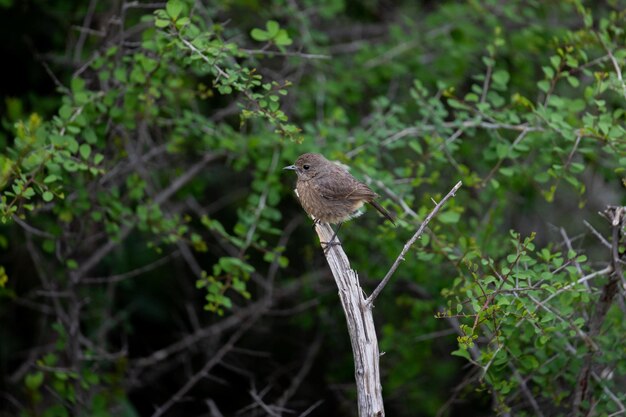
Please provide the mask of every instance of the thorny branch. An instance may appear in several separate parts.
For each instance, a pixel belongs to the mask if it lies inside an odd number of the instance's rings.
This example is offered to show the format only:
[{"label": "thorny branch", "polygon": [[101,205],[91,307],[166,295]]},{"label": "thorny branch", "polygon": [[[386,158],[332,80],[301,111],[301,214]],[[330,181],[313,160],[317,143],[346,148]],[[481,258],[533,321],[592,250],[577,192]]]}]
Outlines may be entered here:
[{"label": "thorny branch", "polygon": [[[619,290],[618,283],[623,279],[622,260],[619,251],[620,243],[623,237],[622,233],[626,224],[626,207],[610,206],[601,213],[611,223],[612,233],[610,255],[610,259],[611,271],[608,275],[608,281],[602,288],[601,295],[595,306],[595,310],[588,322],[589,338],[594,339],[598,337],[606,316],[615,296]],[[588,351],[583,360],[583,364],[580,371],[573,396],[572,410],[577,415],[585,412],[585,402],[593,402],[591,397],[592,391],[589,386],[594,361],[594,357],[599,353],[597,348],[589,347]]]},{"label": "thorny branch", "polygon": [[420,236],[424,233],[425,229],[428,224],[451,197],[453,197],[458,190],[463,185],[460,180],[448,193],[433,209],[422,223],[416,232],[406,244],[401,252],[394,262],[389,270],[383,279],[366,301],[366,306],[371,308],[375,300],[387,284],[399,266],[400,262],[404,260],[406,254]]}]

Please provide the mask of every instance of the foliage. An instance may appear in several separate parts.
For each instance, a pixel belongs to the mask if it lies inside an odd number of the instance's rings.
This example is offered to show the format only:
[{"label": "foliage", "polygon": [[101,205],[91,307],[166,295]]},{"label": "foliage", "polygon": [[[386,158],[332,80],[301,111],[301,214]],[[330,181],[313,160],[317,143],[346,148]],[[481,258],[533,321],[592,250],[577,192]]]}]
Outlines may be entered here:
[{"label": "foliage", "polygon": [[343,227],[339,236],[366,289],[372,290],[422,220],[458,179],[465,184],[400,268],[396,281],[378,297],[375,313],[380,329],[384,396],[390,416],[454,414],[458,396],[473,400],[463,415],[478,414],[488,408],[501,415],[607,415],[623,411],[625,374],[623,293],[610,286],[621,281],[617,258],[624,255],[623,233],[596,215],[608,205],[625,205],[626,133],[625,122],[626,12],[618,3],[487,1],[416,3],[325,1],[211,1],[171,0],[153,11],[154,4],[124,3],[119,10],[86,9],[76,22],[115,21],[120,26],[86,30],[55,45],[56,51],[74,50],[73,67],[53,66],[58,89],[52,97],[34,91],[21,97],[4,99],[0,160],[0,316],[0,362],[8,375],[1,385],[11,414],[34,415],[170,415],[206,413],[206,406],[252,415],[262,406],[334,415],[351,410],[353,368],[335,288],[324,279],[327,267],[306,219],[292,196],[293,178],[280,171],[302,153],[315,150],[350,166],[354,175],[369,183],[399,217],[396,229],[370,213]]}]

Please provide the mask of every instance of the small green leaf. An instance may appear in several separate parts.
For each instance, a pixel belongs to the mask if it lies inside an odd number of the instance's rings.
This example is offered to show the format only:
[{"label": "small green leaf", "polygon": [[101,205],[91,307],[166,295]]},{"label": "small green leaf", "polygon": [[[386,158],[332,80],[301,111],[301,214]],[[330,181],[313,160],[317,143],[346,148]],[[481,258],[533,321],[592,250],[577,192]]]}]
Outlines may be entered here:
[{"label": "small green leaf", "polygon": [[274,42],[279,46],[286,46],[291,45],[293,41],[292,40],[284,29],[281,29],[278,34],[274,37]]},{"label": "small green leaf", "polygon": [[62,119],[66,120],[70,118],[72,114],[72,108],[66,104],[59,109],[59,115]]},{"label": "small green leaf", "polygon": [[169,20],[161,19],[156,19],[155,22],[155,26],[159,28],[164,28],[168,26],[169,26],[170,22]]},{"label": "small green leaf", "polygon": [[460,218],[460,213],[453,211],[446,211],[448,212],[441,213],[438,217],[439,221],[440,221],[445,224],[453,224],[458,222]]},{"label": "small green leaf", "polygon": [[278,34],[280,29],[280,25],[276,21],[272,20],[270,20],[266,23],[267,33],[270,39],[276,37]]},{"label": "small green leaf", "polygon": [[550,87],[550,83],[546,80],[542,80],[537,83],[538,88],[542,91],[546,93],[549,91]]},{"label": "small green leaf", "polygon": [[91,149],[90,145],[84,143],[82,144],[81,144],[79,148],[79,152],[82,158],[86,160],[88,159],[91,153]]},{"label": "small green leaf", "polygon": [[183,3],[179,0],[169,0],[166,6],[166,10],[168,14],[172,19],[176,20],[177,18],[183,10]]},{"label": "small green leaf", "polygon": [[54,241],[52,240],[46,240],[42,243],[42,247],[45,252],[49,253],[53,253],[55,249],[56,246]]},{"label": "small green leaf", "polygon": [[450,353],[452,354],[450,355],[457,356],[470,360],[471,359],[470,355],[467,349],[459,349]]},{"label": "small green leaf", "polygon": [[36,371],[38,372],[31,373],[26,375],[25,380],[25,384],[28,389],[32,391],[34,391],[38,389],[42,384],[44,379],[44,374],[40,371]]},{"label": "small green leaf", "polygon": [[53,200],[54,196],[52,192],[48,191],[45,191],[42,195],[42,197],[45,202],[49,202]]},{"label": "small green leaf", "polygon": [[70,85],[72,92],[76,93],[85,89],[85,80],[79,77],[75,77],[71,79],[70,84]]},{"label": "small green leaf", "polygon": [[91,144],[95,144],[97,141],[97,137],[95,133],[92,129],[85,129],[83,132],[83,136],[86,142]]},{"label": "small green leaf", "polygon": [[35,191],[31,188],[33,187],[27,187],[24,191],[22,195],[27,199],[29,199],[35,195]]},{"label": "small green leaf", "polygon": [[257,41],[266,41],[270,39],[271,39],[271,37],[266,31],[256,28],[252,30],[250,34],[253,39]]},{"label": "small green leaf", "polygon": [[504,70],[498,70],[493,73],[492,78],[494,83],[502,86],[506,86],[510,78],[510,76],[508,72]]}]

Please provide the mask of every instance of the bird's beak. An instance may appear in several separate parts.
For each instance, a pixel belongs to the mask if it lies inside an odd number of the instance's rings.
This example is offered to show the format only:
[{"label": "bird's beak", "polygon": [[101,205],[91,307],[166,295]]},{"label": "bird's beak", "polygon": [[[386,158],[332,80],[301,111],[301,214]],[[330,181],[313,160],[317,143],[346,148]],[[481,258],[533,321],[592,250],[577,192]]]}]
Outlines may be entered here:
[{"label": "bird's beak", "polygon": [[294,170],[294,171],[296,170],[296,166],[294,165],[291,165],[284,167],[283,170]]}]

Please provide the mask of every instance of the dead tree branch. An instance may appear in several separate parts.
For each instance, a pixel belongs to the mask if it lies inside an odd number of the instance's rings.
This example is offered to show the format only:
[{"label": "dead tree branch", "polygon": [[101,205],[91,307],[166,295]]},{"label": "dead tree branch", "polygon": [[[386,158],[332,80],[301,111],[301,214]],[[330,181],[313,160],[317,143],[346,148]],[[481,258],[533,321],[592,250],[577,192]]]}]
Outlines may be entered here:
[{"label": "dead tree branch", "polygon": [[[354,357],[358,404],[358,416],[363,417],[381,417],[385,416],[382,396],[382,387],[380,382],[379,361],[379,350],[372,313],[372,309],[368,308],[359,283],[357,273],[350,266],[348,258],[340,245],[333,245],[326,252],[326,257],[339,291],[339,295],[346,318]],[[316,230],[321,242],[330,242],[334,234],[333,230],[327,223],[316,224]]]},{"label": "dead tree branch", "polygon": [[423,233],[428,224],[446,202],[449,199],[454,196],[463,183],[460,180],[450,191],[435,207],[420,226],[416,232],[406,244],[401,252],[383,279],[378,286],[368,298],[366,301],[367,308],[371,308],[375,300],[382,291],[389,281],[391,277],[395,272],[399,266],[400,262],[404,260],[406,254],[416,241]]}]

